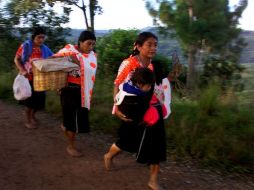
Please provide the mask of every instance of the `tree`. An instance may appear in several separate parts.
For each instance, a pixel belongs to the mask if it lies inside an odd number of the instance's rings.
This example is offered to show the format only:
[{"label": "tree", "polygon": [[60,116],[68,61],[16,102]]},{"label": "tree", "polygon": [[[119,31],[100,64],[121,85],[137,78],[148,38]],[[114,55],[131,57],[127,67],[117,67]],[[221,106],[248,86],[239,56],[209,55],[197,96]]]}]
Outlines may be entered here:
[{"label": "tree", "polygon": [[[47,30],[47,34],[48,38],[45,43],[54,51],[59,50],[66,43],[65,39],[66,35],[69,35],[70,30],[67,28],[63,28],[62,25],[69,21],[69,17],[70,9],[63,7],[63,13],[61,14],[56,13],[51,4],[44,3],[34,3],[33,1],[26,3],[26,1],[22,1],[24,6],[21,5],[19,0],[11,0],[6,6],[6,11],[8,19],[9,19],[13,29],[11,29],[15,31],[17,37],[18,35],[20,42],[30,37],[31,32],[33,27],[40,25],[45,27]],[[23,27],[18,27],[14,28],[13,26],[18,26],[16,25],[20,25]]]},{"label": "tree", "polygon": [[124,58],[128,58],[131,53],[133,49],[133,43],[135,40],[138,33],[138,30],[124,30],[118,29],[120,30],[114,30],[108,34],[99,39],[98,40],[96,46],[96,50],[100,56],[99,63],[101,66],[100,70],[104,70],[102,71],[107,75],[111,75],[116,74],[119,67]]},{"label": "tree", "polygon": [[[220,54],[222,57],[228,55],[230,51],[231,42],[239,36],[241,30],[237,28],[238,21],[243,11],[246,7],[248,2],[247,0],[239,0],[239,4],[235,6],[234,10],[230,10],[228,3],[228,0],[174,0],[176,1],[168,0],[157,0],[155,4],[148,0],[146,2],[146,6],[150,14],[154,17],[155,21],[159,21],[164,24],[164,28],[173,30],[180,41],[183,48],[187,54],[188,60],[187,86],[190,90],[194,89],[195,79],[196,74],[195,67],[197,63],[195,57],[196,54],[201,48],[211,54]],[[154,7],[158,4],[158,8]]]},{"label": "tree", "polygon": [[[84,16],[86,29],[91,31],[94,32],[94,18],[96,14],[101,14],[102,12],[102,7],[98,5],[98,0],[90,0],[86,5],[85,0],[41,0],[37,1],[33,0],[13,0],[11,1],[15,1],[14,10],[17,12],[28,12],[32,10],[39,9],[39,8],[48,6],[52,7],[57,3],[63,3],[64,14],[65,13],[67,17],[72,9],[68,6],[74,6],[78,8],[82,11]],[[89,8],[89,14],[87,14],[87,8]],[[89,21],[90,18],[90,23]]]},{"label": "tree", "polygon": [[[85,20],[86,29],[87,29],[93,32],[94,34],[94,18],[96,14],[101,14],[102,12],[102,6],[101,8],[98,4],[98,0],[89,0],[89,6],[85,4],[85,0],[81,0],[81,2],[79,5],[80,0],[59,0],[62,2],[68,5],[73,5],[79,8],[83,13]],[[87,13],[87,7],[89,7],[89,10],[90,24],[89,23]],[[51,0],[54,1],[56,0]]]},{"label": "tree", "polygon": [[4,9],[0,8],[0,41],[1,39],[0,48],[0,72],[6,72],[10,71],[13,67],[14,65],[13,61],[13,57],[15,53],[16,49],[18,45],[18,41],[16,37],[13,34],[13,33],[10,20],[8,19],[4,16],[6,12],[5,11]]}]

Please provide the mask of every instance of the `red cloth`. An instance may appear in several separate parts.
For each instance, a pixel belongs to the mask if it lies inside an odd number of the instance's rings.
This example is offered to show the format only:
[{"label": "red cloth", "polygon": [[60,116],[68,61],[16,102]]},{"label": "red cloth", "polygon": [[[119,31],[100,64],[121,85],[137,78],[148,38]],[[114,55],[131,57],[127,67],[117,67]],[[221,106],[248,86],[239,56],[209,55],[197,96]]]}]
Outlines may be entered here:
[{"label": "red cloth", "polygon": [[[143,121],[148,125],[146,126],[151,126],[155,124],[159,119],[159,115],[158,111],[155,107],[151,106],[147,109],[147,110],[143,118]],[[165,105],[162,105],[162,111],[163,117],[167,115],[167,111]]]},{"label": "red cloth", "polygon": [[148,125],[146,126],[151,126],[155,124],[159,119],[159,114],[156,108],[152,106],[150,106],[147,110],[143,118],[143,121]]}]

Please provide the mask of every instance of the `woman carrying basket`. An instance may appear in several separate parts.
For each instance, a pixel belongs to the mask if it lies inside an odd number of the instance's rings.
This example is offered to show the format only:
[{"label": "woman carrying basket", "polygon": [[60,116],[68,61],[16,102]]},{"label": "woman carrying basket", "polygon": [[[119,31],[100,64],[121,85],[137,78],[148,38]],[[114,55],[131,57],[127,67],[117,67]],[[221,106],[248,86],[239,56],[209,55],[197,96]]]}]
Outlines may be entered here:
[{"label": "woman carrying basket", "polygon": [[83,31],[80,35],[78,41],[78,45],[74,45],[68,44],[56,54],[53,56],[68,56],[76,63],[80,66],[78,70],[74,70],[68,73],[67,86],[61,89],[60,92],[62,110],[63,118],[62,128],[63,128],[68,141],[67,150],[66,148],[68,154],[74,157],[78,157],[82,156],[81,152],[77,150],[75,143],[75,139],[76,133],[85,133],[89,132],[89,120],[88,116],[90,108],[91,102],[92,93],[94,84],[97,67],[97,59],[96,54],[93,50],[95,46],[96,42],[96,37],[92,32],[88,31]]}]

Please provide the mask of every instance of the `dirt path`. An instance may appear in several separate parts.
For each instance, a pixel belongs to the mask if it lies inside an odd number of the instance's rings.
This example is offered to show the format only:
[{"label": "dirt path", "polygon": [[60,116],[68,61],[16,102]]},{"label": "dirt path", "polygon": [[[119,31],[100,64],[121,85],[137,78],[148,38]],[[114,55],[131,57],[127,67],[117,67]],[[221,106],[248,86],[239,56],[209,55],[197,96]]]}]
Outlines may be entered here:
[{"label": "dirt path", "polygon": [[[104,170],[102,157],[115,138],[106,135],[95,133],[87,134],[78,136],[78,145],[85,155],[80,158],[73,158],[67,155],[65,151],[65,140],[59,127],[60,121],[45,113],[39,113],[37,117],[42,121],[38,129],[29,130],[24,127],[22,121],[24,116],[23,107],[6,103],[0,100],[0,175],[0,190],[101,190],[144,190],[148,189],[146,185],[149,172],[147,166],[136,163],[134,156],[123,152],[115,161],[117,169],[109,172]],[[193,189],[230,190],[234,189],[245,190],[254,190],[254,177],[232,176],[223,176],[204,170],[198,169],[188,164],[176,164],[170,160],[162,165],[160,180],[161,185],[167,190],[186,190]]]}]

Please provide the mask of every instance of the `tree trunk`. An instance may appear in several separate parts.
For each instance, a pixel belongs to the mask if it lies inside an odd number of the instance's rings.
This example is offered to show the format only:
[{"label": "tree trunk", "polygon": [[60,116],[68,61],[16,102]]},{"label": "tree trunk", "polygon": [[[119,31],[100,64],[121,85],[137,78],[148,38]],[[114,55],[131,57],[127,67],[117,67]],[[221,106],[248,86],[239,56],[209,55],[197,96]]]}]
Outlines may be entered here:
[{"label": "tree trunk", "polygon": [[196,79],[195,74],[195,47],[193,44],[189,46],[188,51],[188,64],[187,81],[187,87],[188,91],[192,92],[194,90],[195,86]]},{"label": "tree trunk", "polygon": [[91,32],[95,33],[94,32],[94,19],[95,13],[94,15],[95,11],[95,1],[94,0],[90,0],[90,5],[89,3],[90,9],[90,19],[91,23],[89,24],[91,24],[90,28]]},{"label": "tree trunk", "polygon": [[89,29],[88,18],[87,20],[86,9],[86,5],[84,4],[84,0],[82,0],[82,11],[85,19],[86,29]]}]

